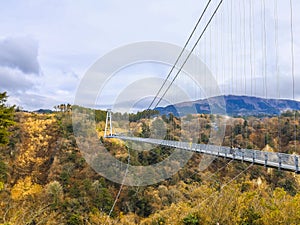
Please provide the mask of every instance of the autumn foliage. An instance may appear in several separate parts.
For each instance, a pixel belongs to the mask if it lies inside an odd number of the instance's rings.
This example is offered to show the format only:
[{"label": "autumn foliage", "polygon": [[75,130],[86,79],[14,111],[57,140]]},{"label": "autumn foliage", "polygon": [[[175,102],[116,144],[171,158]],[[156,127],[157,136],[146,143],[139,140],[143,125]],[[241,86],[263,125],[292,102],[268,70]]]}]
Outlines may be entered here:
[{"label": "autumn foliage", "polygon": [[[220,158],[216,159],[206,170],[200,172],[199,165],[203,157],[197,153],[177,174],[166,180],[154,185],[143,187],[134,187],[124,186],[112,214],[108,216],[120,186],[103,178],[88,165],[76,143],[72,129],[71,112],[58,111],[52,114],[42,114],[17,112],[14,117],[15,122],[10,129],[9,142],[1,147],[0,174],[0,224],[67,224],[71,225],[84,224],[137,224],[152,225],[181,224],[185,225],[212,224],[300,224],[300,177],[295,174]],[[300,151],[293,135],[300,135],[298,116],[284,114],[279,117],[269,118],[226,118],[227,123],[223,145],[229,145],[291,153]],[[132,120],[130,127],[139,137],[148,136],[153,128],[165,126],[167,138],[174,140],[183,138],[200,143],[209,142],[210,133],[217,119],[226,119],[202,114],[204,115],[190,115],[185,119],[189,121],[189,129],[182,129],[180,119],[172,116],[157,118],[152,116]],[[120,160],[127,162],[128,152],[130,152],[132,165],[147,165],[161,161],[171,153],[173,149],[157,148],[150,152],[136,152],[127,148],[121,141],[103,139],[104,120],[102,111],[97,122],[97,131],[99,138],[113,155]],[[163,131],[157,129],[154,135],[160,136]],[[203,128],[197,133],[196,123]],[[118,129],[122,131],[121,125]]]}]

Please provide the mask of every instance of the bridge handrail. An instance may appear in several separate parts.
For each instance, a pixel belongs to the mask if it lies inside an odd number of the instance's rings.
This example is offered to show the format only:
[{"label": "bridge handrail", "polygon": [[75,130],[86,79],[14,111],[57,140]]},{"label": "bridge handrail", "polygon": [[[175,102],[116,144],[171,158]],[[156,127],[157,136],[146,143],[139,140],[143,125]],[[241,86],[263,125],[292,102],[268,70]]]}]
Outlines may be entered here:
[{"label": "bridge handrail", "polygon": [[108,138],[116,138],[129,141],[136,141],[160,145],[182,149],[196,152],[218,156],[223,156],[229,158],[260,164],[266,166],[278,167],[279,169],[283,169],[292,170],[298,173],[299,171],[299,155],[274,152],[270,152],[252,149],[237,148],[233,148],[225,146],[220,146],[209,144],[199,144],[195,143],[178,141],[147,138],[132,137],[126,136],[112,135],[114,136],[108,136]]}]

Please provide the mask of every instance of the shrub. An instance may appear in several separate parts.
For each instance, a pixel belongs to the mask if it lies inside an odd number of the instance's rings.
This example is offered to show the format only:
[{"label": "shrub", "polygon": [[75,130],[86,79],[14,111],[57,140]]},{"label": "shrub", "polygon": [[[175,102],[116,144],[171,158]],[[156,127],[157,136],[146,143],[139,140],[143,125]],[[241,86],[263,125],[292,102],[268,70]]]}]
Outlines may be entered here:
[{"label": "shrub", "polygon": [[198,225],[200,224],[199,221],[198,217],[196,215],[190,214],[184,218],[183,221],[184,225]]},{"label": "shrub", "polygon": [[67,222],[67,225],[79,225],[83,224],[81,219],[79,215],[77,214],[72,214],[69,218]]}]

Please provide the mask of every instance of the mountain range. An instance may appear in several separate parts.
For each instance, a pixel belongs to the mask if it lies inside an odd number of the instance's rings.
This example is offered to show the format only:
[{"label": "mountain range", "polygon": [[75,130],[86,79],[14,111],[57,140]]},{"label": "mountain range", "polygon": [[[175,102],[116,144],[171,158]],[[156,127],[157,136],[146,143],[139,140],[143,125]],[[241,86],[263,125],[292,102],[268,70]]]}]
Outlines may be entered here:
[{"label": "mountain range", "polygon": [[[225,95],[221,96],[212,97],[207,99],[202,99],[194,101],[183,102],[163,107],[154,108],[159,111],[161,115],[167,115],[171,113],[176,116],[182,116],[193,113],[204,114],[211,114],[211,108],[213,112],[219,112],[216,114],[224,114],[232,116],[270,116],[279,115],[283,112],[290,110],[300,110],[300,102],[294,100],[282,99],[269,99],[257,97],[249,96]],[[220,102],[224,102],[221,107]]]}]

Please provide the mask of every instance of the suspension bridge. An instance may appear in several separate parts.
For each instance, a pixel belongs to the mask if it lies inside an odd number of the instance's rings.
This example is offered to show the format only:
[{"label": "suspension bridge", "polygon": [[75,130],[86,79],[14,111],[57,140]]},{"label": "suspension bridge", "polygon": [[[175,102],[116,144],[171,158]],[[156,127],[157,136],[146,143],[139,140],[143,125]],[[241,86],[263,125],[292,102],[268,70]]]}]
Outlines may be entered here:
[{"label": "suspension bridge", "polygon": [[[260,1],[261,15],[259,24],[254,15],[254,9],[258,6],[251,1],[238,1],[235,6],[233,1],[214,1],[209,0],[204,8],[200,17],[181,51],[163,82],[151,102],[147,109],[157,109],[170,91],[177,84],[180,77],[191,59],[192,54],[196,54],[197,48],[200,52],[204,48],[204,55],[210,54],[208,61],[211,68],[215,68],[216,80],[223,81],[227,79],[226,74],[225,64],[231,68],[229,79],[230,83],[227,87],[231,92],[238,91],[251,95],[263,95],[266,99],[272,94],[271,90],[274,90],[273,96],[280,98],[283,93],[280,86],[280,77],[278,16],[278,11],[277,0],[274,0],[273,9],[274,17],[272,35],[273,47],[267,47],[267,35],[271,35],[266,28],[268,26],[266,16],[266,6],[264,0]],[[299,174],[299,154],[289,154],[242,148],[238,148],[209,144],[201,144],[183,141],[168,140],[117,135],[113,133],[112,120],[112,111],[108,109],[107,113],[104,138],[116,138],[125,141],[130,141],[170,147],[213,156],[218,157],[231,159],[243,162],[247,162],[267,167],[277,168],[281,170],[293,171]],[[292,1],[290,1],[290,25],[289,29],[290,39],[290,55],[291,99],[295,100],[295,82],[293,18],[293,10]],[[229,35],[228,39],[228,43],[221,37],[219,41],[218,25],[221,27],[227,27]],[[268,67],[271,62],[274,69],[274,77],[270,79],[268,72]],[[226,8],[230,16],[226,17],[222,12],[222,2],[226,2]],[[297,140],[296,118],[294,116],[294,139],[296,146]],[[262,75],[261,82],[257,81],[255,77],[258,72]],[[210,45],[210,47],[199,48],[200,43],[204,40],[204,46]],[[219,56],[223,56],[227,50],[230,56],[226,59]],[[261,42],[257,43],[255,36],[261,36]],[[204,85],[211,86],[208,81],[202,80]],[[258,56],[261,59],[258,67],[256,60]],[[189,53],[185,53],[187,47],[191,45]],[[234,29],[238,35],[235,37],[232,36]],[[235,22],[234,15],[235,11],[238,14]],[[241,52],[240,55],[236,54],[239,48]],[[215,25],[213,29],[210,29],[213,23]],[[198,89],[197,84],[193,88]],[[256,29],[261,32],[255,33]],[[208,31],[209,37],[205,36]],[[258,45],[260,50],[256,50]],[[216,53],[212,57],[212,52]],[[268,58],[268,54],[273,56]],[[213,95],[210,92],[209,97]]]},{"label": "suspension bridge", "polygon": [[236,160],[243,162],[247,162],[264,166],[265,167],[277,168],[280,170],[295,171],[293,172],[299,173],[299,156],[294,154],[290,154],[271,152],[262,151],[258,150],[237,148],[222,146],[206,144],[200,144],[189,142],[167,140],[163,140],[150,138],[145,138],[125,136],[117,135],[112,133],[111,118],[111,112],[112,111],[108,110],[107,115],[107,122],[105,127],[109,129],[108,133],[106,128],[104,138],[116,138],[125,141],[129,141],[145,143],[173,148],[199,153],[220,157]]}]

